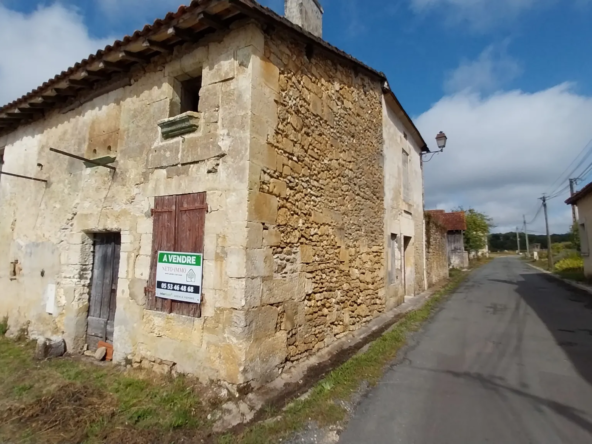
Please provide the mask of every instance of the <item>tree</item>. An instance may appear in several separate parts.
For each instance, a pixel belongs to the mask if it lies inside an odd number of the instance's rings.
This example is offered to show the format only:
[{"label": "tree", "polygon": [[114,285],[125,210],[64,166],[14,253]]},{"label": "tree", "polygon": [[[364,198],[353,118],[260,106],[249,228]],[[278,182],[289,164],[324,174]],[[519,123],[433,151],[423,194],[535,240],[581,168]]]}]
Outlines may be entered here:
[{"label": "tree", "polygon": [[464,236],[465,248],[469,251],[478,251],[485,248],[487,245],[487,241],[490,230],[493,226],[492,219],[488,216],[473,209],[465,210],[466,224],[467,222],[467,229]]}]

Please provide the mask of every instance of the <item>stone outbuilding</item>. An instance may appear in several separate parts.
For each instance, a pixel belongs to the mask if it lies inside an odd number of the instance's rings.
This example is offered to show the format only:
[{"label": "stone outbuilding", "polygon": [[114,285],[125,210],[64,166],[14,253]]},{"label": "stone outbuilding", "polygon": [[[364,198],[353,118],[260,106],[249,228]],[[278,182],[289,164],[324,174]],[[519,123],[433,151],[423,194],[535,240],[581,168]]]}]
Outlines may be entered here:
[{"label": "stone outbuilding", "polygon": [[464,211],[460,211],[447,213],[445,210],[428,210],[427,213],[440,222],[447,230],[447,242],[448,260],[450,268],[454,268],[463,269],[469,267],[469,254],[465,250],[464,237],[464,233],[467,229],[466,217]]},{"label": "stone outbuilding", "polygon": [[[286,366],[304,360],[427,287],[424,234],[422,153],[429,148],[390,88],[385,76],[322,40],[322,9],[316,0],[286,0],[289,20],[250,0],[200,0],[180,9],[76,64],[26,95],[0,109],[0,215],[0,316],[8,316],[10,333],[25,329],[31,337],[64,338],[70,354],[96,348],[100,340],[113,345],[115,362],[196,375],[203,379],[255,386],[276,378]],[[184,275],[185,285],[157,280],[157,263],[167,260],[162,252],[176,253],[167,267],[174,275],[189,261],[202,267]],[[172,288],[176,298],[157,297]]]}]

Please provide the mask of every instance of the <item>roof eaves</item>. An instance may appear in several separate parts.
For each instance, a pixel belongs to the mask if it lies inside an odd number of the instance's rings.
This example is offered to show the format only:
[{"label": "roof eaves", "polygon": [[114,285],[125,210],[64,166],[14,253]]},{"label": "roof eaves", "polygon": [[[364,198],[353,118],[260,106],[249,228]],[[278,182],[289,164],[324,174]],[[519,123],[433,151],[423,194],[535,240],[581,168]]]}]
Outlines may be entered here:
[{"label": "roof eaves", "polygon": [[569,205],[576,205],[578,201],[579,201],[585,197],[592,193],[592,182],[591,182],[582,189],[566,200],[565,203]]},{"label": "roof eaves", "polygon": [[[204,11],[213,6],[226,4],[234,7],[237,11],[260,21],[265,21],[269,20],[308,42],[324,49],[328,53],[336,56],[353,64],[354,68],[361,69],[383,83],[383,94],[389,94],[403,114],[404,120],[411,129],[418,144],[423,151],[429,151],[421,134],[397,98],[388,85],[388,80],[385,74],[374,69],[357,59],[281,16],[253,0],[193,0],[189,6],[180,6],[176,12],[170,12],[162,19],[155,20],[152,25],[145,25],[142,30],[137,30],[130,36],[126,36],[92,55],[59,74],[35,89],[16,100],[0,107],[0,114],[13,110],[19,107],[40,99],[55,87],[84,70],[92,64],[101,61],[110,62],[103,58],[116,50],[123,51],[125,46],[135,42],[142,38],[147,40],[152,36],[162,31],[165,26],[169,28],[175,26],[188,14],[196,12],[197,8]],[[124,65],[124,69],[130,69],[134,64]],[[24,117],[22,122],[28,122]]]}]

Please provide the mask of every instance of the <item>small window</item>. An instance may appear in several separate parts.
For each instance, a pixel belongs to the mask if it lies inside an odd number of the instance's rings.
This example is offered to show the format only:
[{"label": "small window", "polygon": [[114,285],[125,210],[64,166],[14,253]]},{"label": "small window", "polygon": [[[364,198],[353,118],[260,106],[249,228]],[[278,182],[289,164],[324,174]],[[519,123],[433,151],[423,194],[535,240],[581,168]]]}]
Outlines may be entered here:
[{"label": "small window", "polygon": [[580,232],[580,236],[581,252],[583,256],[589,256],[590,252],[588,237],[588,236],[585,223],[581,223],[579,224]]},{"label": "small window", "polygon": [[190,111],[198,112],[199,107],[199,103],[200,91],[202,84],[202,77],[198,77],[185,81],[181,82],[181,107],[180,112],[183,113]]},{"label": "small window", "polygon": [[397,281],[397,272],[400,253],[398,243],[398,236],[395,234],[391,234],[390,237],[389,253],[388,276],[389,285],[394,285]]},{"label": "small window", "polygon": [[407,202],[411,202],[411,194],[409,174],[409,154],[403,150],[402,155],[402,179],[403,199]]},{"label": "small window", "polygon": [[[3,169],[4,159],[4,148],[0,148],[0,173],[1,173]],[[2,179],[2,174],[0,174],[0,182]]]}]

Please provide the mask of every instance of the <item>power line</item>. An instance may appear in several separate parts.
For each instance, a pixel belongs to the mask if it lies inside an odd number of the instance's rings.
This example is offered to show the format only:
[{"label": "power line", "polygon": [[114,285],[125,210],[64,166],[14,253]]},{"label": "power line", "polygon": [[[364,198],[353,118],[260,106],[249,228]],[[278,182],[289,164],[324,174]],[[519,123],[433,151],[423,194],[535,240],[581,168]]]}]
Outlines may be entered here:
[{"label": "power line", "polygon": [[[592,146],[592,139],[591,138],[581,151],[566,168],[553,183],[550,188],[553,189],[555,185],[560,186],[560,184],[572,176],[579,168],[592,154]],[[565,172],[570,170],[573,165],[578,162],[578,160],[589,148],[589,151],[585,155],[573,169],[572,171],[565,176]],[[545,194],[551,195],[554,194],[557,188],[554,189],[555,190]]]}]

